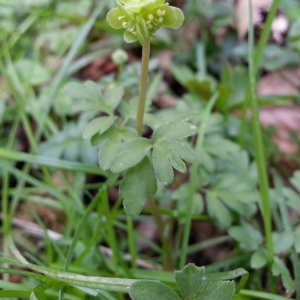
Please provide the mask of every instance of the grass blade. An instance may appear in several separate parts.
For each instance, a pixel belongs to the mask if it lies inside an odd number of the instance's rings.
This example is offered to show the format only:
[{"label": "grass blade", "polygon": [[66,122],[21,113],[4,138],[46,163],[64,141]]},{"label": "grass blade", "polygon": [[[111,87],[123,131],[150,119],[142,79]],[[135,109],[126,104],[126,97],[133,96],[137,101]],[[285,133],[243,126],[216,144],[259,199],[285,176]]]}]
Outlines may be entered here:
[{"label": "grass blade", "polygon": [[[266,243],[268,254],[268,263],[270,270],[273,263],[273,246],[271,236],[271,217],[270,206],[269,191],[267,175],[265,154],[262,135],[259,117],[257,101],[256,94],[256,80],[254,58],[254,39],[253,34],[252,11],[252,5],[251,0],[249,0],[250,10],[248,43],[249,57],[249,87],[250,87],[248,96],[250,100],[252,129],[254,138],[254,143],[255,159],[257,168],[259,184],[260,194],[260,208],[263,219]],[[271,271],[270,272],[270,279],[272,278]]]}]

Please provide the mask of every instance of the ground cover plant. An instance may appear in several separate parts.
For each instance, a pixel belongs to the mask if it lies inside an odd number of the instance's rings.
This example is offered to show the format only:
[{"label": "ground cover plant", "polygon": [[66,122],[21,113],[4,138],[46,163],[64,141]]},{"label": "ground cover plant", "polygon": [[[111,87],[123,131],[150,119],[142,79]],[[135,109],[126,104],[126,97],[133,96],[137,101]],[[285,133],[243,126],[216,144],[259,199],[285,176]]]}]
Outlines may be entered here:
[{"label": "ground cover plant", "polygon": [[[275,0],[260,4],[244,1],[247,37],[242,39],[241,27],[232,25],[242,5],[231,1],[192,0],[188,1],[141,0],[95,1],[44,0],[10,1],[1,0],[0,105],[1,263],[0,298],[5,299],[260,299],[300,299],[300,224],[299,219],[300,203],[299,141],[297,130],[289,135],[294,150],[286,155],[274,142],[274,128],[261,128],[260,108],[289,107],[297,113],[299,104],[299,85],[286,74],[286,67],[299,67],[300,45],[299,27],[300,4],[293,0]],[[294,89],[280,94],[258,95],[257,88],[263,76],[280,74],[280,85],[288,84]],[[274,24],[281,16],[289,24],[279,37]]]}]

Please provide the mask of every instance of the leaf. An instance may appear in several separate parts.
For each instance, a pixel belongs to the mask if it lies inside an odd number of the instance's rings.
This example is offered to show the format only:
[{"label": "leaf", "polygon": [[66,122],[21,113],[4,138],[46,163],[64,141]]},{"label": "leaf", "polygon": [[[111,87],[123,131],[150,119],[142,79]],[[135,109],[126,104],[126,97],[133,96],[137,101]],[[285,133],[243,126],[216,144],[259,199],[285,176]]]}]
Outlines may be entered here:
[{"label": "leaf", "polygon": [[169,151],[171,151],[179,157],[184,160],[191,163],[192,162],[195,160],[195,154],[194,150],[183,142],[179,141],[163,141],[159,143],[162,144],[167,145],[165,146],[169,148]]},{"label": "leaf", "polygon": [[88,81],[84,83],[85,84],[78,82],[70,82],[65,85],[62,90],[64,93],[68,94],[71,98],[81,100],[89,100],[95,102],[100,98],[101,92],[100,87],[93,82],[89,81]]},{"label": "leaf", "polygon": [[264,51],[262,59],[260,65],[267,70],[270,71],[281,69],[286,66],[292,66],[298,63],[299,62],[299,58],[298,54],[294,51],[290,49],[275,45],[267,45],[264,49]]},{"label": "leaf", "polygon": [[197,128],[195,125],[188,123],[184,121],[173,121],[165,123],[164,124],[160,126],[154,131],[153,136],[152,138],[154,142],[157,142],[163,140],[180,140],[192,135],[196,133],[197,132]]},{"label": "leaf", "polygon": [[186,172],[186,167],[182,159],[184,159],[189,162],[192,162],[195,158],[195,154],[193,150],[188,146],[184,143],[179,141],[165,140],[160,140],[155,143],[153,147],[153,163],[155,170],[156,175],[159,180],[165,184],[169,184],[173,181],[174,175],[173,171],[172,166],[176,169],[181,172]]},{"label": "leaf", "polygon": [[210,300],[214,299],[227,300],[231,300],[235,290],[235,285],[234,281],[219,281],[215,282],[206,282],[202,283],[200,295],[195,299],[200,300]]},{"label": "leaf", "polygon": [[104,97],[103,96],[104,103],[108,106],[113,110],[117,107],[122,99],[124,92],[124,88],[120,86],[119,86],[117,87],[116,87],[106,90]]},{"label": "leaf", "polygon": [[135,138],[127,141],[120,147],[119,152],[112,164],[111,167],[111,171],[114,173],[118,173],[128,169],[134,166],[140,162],[146,155],[152,147],[152,143],[151,140],[139,137]]},{"label": "leaf", "polygon": [[186,86],[186,84],[189,80],[193,80],[195,77],[195,76],[191,70],[186,66],[185,65],[179,66],[174,64],[171,68],[171,72],[178,82],[184,86]]},{"label": "leaf", "polygon": [[289,206],[293,209],[298,212],[300,212],[300,196],[292,189],[287,187],[283,187],[282,190],[284,196],[286,199],[288,207]]},{"label": "leaf", "polygon": [[120,195],[123,199],[123,203],[126,214],[133,218],[137,216],[141,211],[146,200],[147,195],[145,186],[136,175],[135,167],[126,172],[123,180],[120,185],[119,190]]},{"label": "leaf", "polygon": [[94,119],[88,123],[84,130],[82,135],[83,137],[83,139],[89,139],[97,133],[101,134],[103,133],[111,127],[116,119],[116,117],[112,117],[102,116],[104,117],[99,117]]},{"label": "leaf", "polygon": [[[189,184],[185,183],[186,184],[181,184],[177,189],[172,192],[172,199],[177,200],[177,211],[179,212],[179,216],[183,217],[183,219],[185,215],[187,210],[187,200],[189,192]],[[199,214],[203,211],[204,207],[203,198],[201,194],[197,192],[196,191],[193,195],[193,214]]]},{"label": "leaf", "polygon": [[142,280],[134,283],[130,285],[129,292],[129,294],[132,300],[153,300],[157,299],[170,300],[180,300],[179,296],[171,289],[167,286],[159,281],[154,281]]},{"label": "leaf", "polygon": [[71,106],[71,112],[74,113],[78,112],[83,111],[91,112],[95,114],[100,112],[104,112],[110,115],[113,115],[113,110],[108,106],[104,103],[103,98],[101,94],[101,90],[99,85],[91,81],[87,81],[83,83],[73,82],[69,82],[63,87],[62,92],[67,94],[71,99],[72,97],[73,102]]},{"label": "leaf", "polygon": [[291,292],[295,291],[295,284],[292,279],[288,269],[287,268],[283,261],[279,259],[279,258],[275,256],[274,258],[274,262],[272,266],[272,272],[274,276],[276,276],[281,275],[282,281],[284,286],[286,290],[286,292]]},{"label": "leaf", "polygon": [[115,127],[111,127],[108,131],[106,131],[104,135],[100,136],[102,137],[101,142],[102,144],[99,150],[99,164],[102,170],[108,170],[111,166],[111,165],[115,158],[118,154],[118,151],[122,142],[126,141],[126,140],[134,138],[137,134],[136,131],[129,128],[125,128],[121,130],[120,130]]},{"label": "leaf", "polygon": [[257,269],[259,269],[263,267],[267,264],[268,260],[267,255],[267,251],[264,249],[258,249],[252,254],[250,262],[252,268]]},{"label": "leaf", "polygon": [[272,240],[274,249],[274,253],[279,254],[285,252],[289,252],[294,243],[294,238],[293,233],[288,231],[283,231],[285,232],[272,232]]},{"label": "leaf", "polygon": [[[250,192],[254,194],[254,190],[253,192],[248,190],[248,189],[241,187],[241,190],[238,189],[239,185],[237,182],[235,186],[221,188],[219,189],[215,189],[214,191],[219,198],[227,207],[243,216],[251,216],[256,210],[256,205],[254,201],[255,199],[250,196],[253,196],[245,193]],[[231,176],[227,174],[223,174],[223,176],[227,176],[226,175],[229,177]],[[239,184],[243,185],[243,183]]]},{"label": "leaf", "polygon": [[157,181],[154,170],[153,166],[151,163],[150,159],[146,156],[135,168],[135,174],[140,183],[145,185],[145,189],[148,194],[153,195],[156,193],[157,187]]},{"label": "leaf", "polygon": [[62,131],[58,132],[53,135],[46,141],[39,144],[39,153],[46,156],[57,158],[64,158],[73,161],[80,160],[87,163],[93,164],[97,164],[97,149],[91,146],[89,142],[82,139],[82,134],[84,126],[86,126],[86,121],[80,119],[76,123],[70,122],[65,124]]},{"label": "leaf", "polygon": [[294,233],[294,238],[295,242],[294,246],[297,253],[300,253],[300,226],[298,225],[295,230]]},{"label": "leaf", "polygon": [[300,29],[300,22],[299,17],[296,21],[291,24],[288,34],[288,45],[293,49],[299,52],[300,52],[300,33],[299,35]]},{"label": "leaf", "polygon": [[205,268],[203,267],[197,267],[193,264],[189,264],[184,267],[182,271],[176,271],[175,274],[175,279],[180,291],[182,295],[185,300],[191,300],[196,299],[203,281],[203,277],[205,276]]},{"label": "leaf", "polygon": [[295,171],[292,178],[291,177],[290,181],[293,185],[298,191],[299,193],[300,191],[300,171]]},{"label": "leaf", "polygon": [[229,235],[239,242],[241,248],[243,248],[249,251],[256,250],[263,241],[263,238],[260,232],[254,227],[248,223],[245,223],[241,226],[233,226],[228,229],[228,231]]},{"label": "leaf", "polygon": [[184,173],[186,172],[186,168],[185,164],[178,156],[173,153],[171,153],[169,157],[169,160],[174,169],[178,170],[179,172]]},{"label": "leaf", "polygon": [[174,175],[172,167],[169,161],[169,148],[164,147],[163,143],[159,143],[159,146],[157,143],[153,149],[152,157],[153,159],[153,164],[155,171],[155,173],[159,181],[163,182],[166,185],[170,184],[173,181]]},{"label": "leaf", "polygon": [[[15,70],[18,74],[19,75],[21,80],[25,82],[27,82],[34,86],[38,86],[43,84],[47,82],[50,78],[50,74],[47,68],[46,68],[37,61],[35,61],[27,59],[24,59],[17,61],[14,66]],[[13,72],[12,67],[9,67],[7,71],[11,74]]]},{"label": "leaf", "polygon": [[131,216],[135,217],[139,214],[142,209],[147,196],[147,193],[153,195],[156,193],[157,187],[157,183],[153,167],[150,162],[148,157],[145,157],[139,164],[134,167],[129,169],[125,174],[124,178],[120,186],[120,195],[123,199],[123,203],[126,213]]},{"label": "leaf", "polygon": [[232,217],[229,210],[228,209],[218,198],[213,192],[208,191],[207,196],[207,207],[209,215],[218,223],[221,228],[224,228],[229,227],[232,221]]}]

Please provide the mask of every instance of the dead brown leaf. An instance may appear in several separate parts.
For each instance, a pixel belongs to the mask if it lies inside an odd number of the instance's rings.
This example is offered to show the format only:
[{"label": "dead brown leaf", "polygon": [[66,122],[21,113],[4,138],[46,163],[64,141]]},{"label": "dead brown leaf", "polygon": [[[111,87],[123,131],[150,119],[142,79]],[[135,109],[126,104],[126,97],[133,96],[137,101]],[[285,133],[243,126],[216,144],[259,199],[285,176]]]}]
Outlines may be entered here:
[{"label": "dead brown leaf", "polygon": [[265,107],[260,109],[259,114],[261,124],[265,127],[271,126],[275,128],[277,133],[273,136],[273,140],[277,145],[281,153],[286,154],[295,152],[296,147],[290,137],[290,132],[295,132],[300,138],[300,108],[293,105],[288,106],[279,106]]},{"label": "dead brown leaf", "polygon": [[285,69],[278,72],[273,72],[266,75],[262,77],[258,84],[257,90],[258,96],[263,97],[263,96],[276,95],[282,96],[283,95],[294,95],[300,92],[299,86],[300,80],[300,68],[295,69]]}]

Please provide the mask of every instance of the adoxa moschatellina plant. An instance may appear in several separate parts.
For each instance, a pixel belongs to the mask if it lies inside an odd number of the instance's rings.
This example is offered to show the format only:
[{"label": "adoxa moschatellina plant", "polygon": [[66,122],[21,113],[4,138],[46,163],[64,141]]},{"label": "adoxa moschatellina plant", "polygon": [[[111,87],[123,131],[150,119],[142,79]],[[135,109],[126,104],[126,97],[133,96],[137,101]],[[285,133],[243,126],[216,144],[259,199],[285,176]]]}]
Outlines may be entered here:
[{"label": "adoxa moschatellina plant", "polygon": [[80,111],[84,110],[95,116],[95,111],[102,114],[88,123],[83,133],[83,138],[91,140],[92,145],[99,146],[99,166],[113,179],[121,175],[122,180],[119,186],[119,191],[127,215],[134,217],[140,213],[146,200],[150,203],[157,190],[157,181],[167,185],[171,184],[174,178],[173,168],[181,172],[186,172],[185,162],[193,162],[195,158],[195,153],[185,141],[186,138],[196,133],[197,127],[189,122],[189,116],[185,115],[181,118],[166,122],[157,119],[153,116],[151,124],[147,123],[153,131],[151,139],[142,137],[143,120],[144,116],[150,47],[150,36],[161,27],[178,28],[182,25],[184,17],[181,10],[171,6],[163,0],[117,0],[117,7],[109,11],[107,15],[108,23],[114,28],[125,29],[124,37],[127,42],[139,41],[143,47],[139,94],[136,122],[136,130],[131,126],[133,119],[131,107],[134,100],[122,101],[124,90],[121,86],[110,87],[104,93],[96,83],[89,81],[82,84],[74,82],[66,85],[65,91],[76,101],[72,107],[73,111]]},{"label": "adoxa moschatellina plant", "polygon": [[176,29],[180,28],[183,22],[184,18],[182,11],[178,8],[171,6],[163,0],[116,0],[117,7],[110,10],[107,15],[107,21],[112,28],[117,29],[125,29],[124,36],[124,40],[129,43],[139,41],[143,48],[142,59],[139,99],[137,113],[136,128],[139,135],[142,133],[143,118],[145,105],[146,87],[147,81],[150,50],[150,36],[154,33],[161,27]]}]

